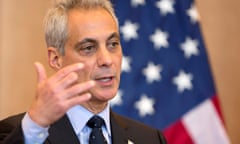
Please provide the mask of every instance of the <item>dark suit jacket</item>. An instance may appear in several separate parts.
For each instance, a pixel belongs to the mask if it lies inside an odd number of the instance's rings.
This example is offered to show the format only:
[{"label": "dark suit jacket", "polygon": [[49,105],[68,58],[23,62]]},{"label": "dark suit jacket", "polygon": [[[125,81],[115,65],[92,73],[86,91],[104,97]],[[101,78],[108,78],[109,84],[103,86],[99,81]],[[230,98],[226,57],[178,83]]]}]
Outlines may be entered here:
[{"label": "dark suit jacket", "polygon": [[[112,136],[112,144],[127,144],[129,140],[136,144],[166,144],[166,141],[164,137],[161,132],[157,130],[130,119],[119,115],[113,112],[111,112],[110,116]],[[79,140],[75,134],[72,126],[67,116],[66,115],[55,123],[49,128],[49,135],[44,144],[80,144]],[[24,115],[25,114],[18,114],[20,115],[13,116],[1,121],[0,122],[0,144],[24,144],[24,139],[22,130],[21,125],[21,121]]]}]

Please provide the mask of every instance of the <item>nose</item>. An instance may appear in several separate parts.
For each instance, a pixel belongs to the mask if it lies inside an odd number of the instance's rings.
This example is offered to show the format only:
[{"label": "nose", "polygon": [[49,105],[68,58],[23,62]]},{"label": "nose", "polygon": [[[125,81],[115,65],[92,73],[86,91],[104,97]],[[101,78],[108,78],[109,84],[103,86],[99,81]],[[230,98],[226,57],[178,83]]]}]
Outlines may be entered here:
[{"label": "nose", "polygon": [[101,47],[98,52],[97,57],[97,62],[98,66],[103,67],[108,67],[112,65],[112,55],[110,51],[105,47]]}]

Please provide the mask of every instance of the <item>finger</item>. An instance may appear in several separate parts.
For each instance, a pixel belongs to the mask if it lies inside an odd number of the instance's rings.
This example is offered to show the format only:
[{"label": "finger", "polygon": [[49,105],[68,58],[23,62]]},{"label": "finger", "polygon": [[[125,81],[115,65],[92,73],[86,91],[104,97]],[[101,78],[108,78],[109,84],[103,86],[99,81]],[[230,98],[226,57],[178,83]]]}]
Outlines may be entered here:
[{"label": "finger", "polygon": [[34,64],[37,74],[38,79],[38,83],[39,83],[46,79],[47,77],[45,69],[43,65],[39,62],[35,62]]},{"label": "finger", "polygon": [[76,72],[72,72],[68,74],[68,75],[58,82],[57,82],[56,86],[57,84],[58,89],[63,89],[69,87],[75,83],[76,83],[78,79],[78,74]]},{"label": "finger", "polygon": [[95,82],[93,81],[90,81],[86,82],[74,85],[66,90],[63,94],[65,96],[63,96],[64,98],[69,99],[75,96],[80,94],[85,93],[90,89],[95,86]]},{"label": "finger", "polygon": [[65,67],[58,71],[53,79],[54,79],[54,82],[56,82],[62,79],[68,75],[73,72],[76,72],[84,68],[84,65],[81,63],[75,63],[77,64],[73,64]]}]

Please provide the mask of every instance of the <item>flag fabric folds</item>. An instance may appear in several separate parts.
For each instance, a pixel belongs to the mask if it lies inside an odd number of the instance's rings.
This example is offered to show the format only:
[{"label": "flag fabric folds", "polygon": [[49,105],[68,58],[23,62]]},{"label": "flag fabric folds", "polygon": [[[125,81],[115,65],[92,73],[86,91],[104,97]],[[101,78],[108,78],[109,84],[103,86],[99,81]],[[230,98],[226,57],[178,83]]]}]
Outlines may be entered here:
[{"label": "flag fabric folds", "polygon": [[169,144],[230,144],[229,140],[225,131],[220,109],[218,103],[218,99],[209,65],[206,51],[199,24],[199,15],[193,0],[112,0],[119,22],[119,28],[121,36],[121,42],[123,50],[123,55],[122,70],[120,88],[117,95],[111,102],[113,110],[122,114],[143,122],[162,131],[166,137]]}]

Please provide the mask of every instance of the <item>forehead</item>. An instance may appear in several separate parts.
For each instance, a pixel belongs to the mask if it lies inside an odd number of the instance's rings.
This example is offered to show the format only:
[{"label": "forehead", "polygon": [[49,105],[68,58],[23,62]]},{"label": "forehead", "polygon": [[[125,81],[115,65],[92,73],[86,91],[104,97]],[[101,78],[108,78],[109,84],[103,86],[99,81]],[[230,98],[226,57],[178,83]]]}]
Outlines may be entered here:
[{"label": "forehead", "polygon": [[68,28],[70,36],[73,35],[81,36],[92,35],[96,35],[100,34],[117,32],[118,34],[118,27],[114,19],[111,15],[111,14],[106,11],[105,9],[101,8],[98,8],[94,9],[86,9],[88,10],[82,9],[74,9],[68,12]]}]

